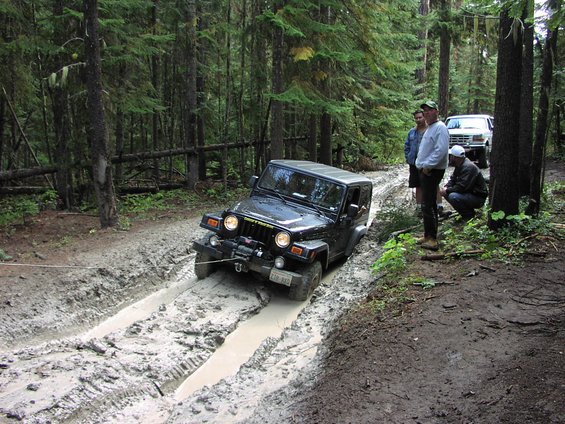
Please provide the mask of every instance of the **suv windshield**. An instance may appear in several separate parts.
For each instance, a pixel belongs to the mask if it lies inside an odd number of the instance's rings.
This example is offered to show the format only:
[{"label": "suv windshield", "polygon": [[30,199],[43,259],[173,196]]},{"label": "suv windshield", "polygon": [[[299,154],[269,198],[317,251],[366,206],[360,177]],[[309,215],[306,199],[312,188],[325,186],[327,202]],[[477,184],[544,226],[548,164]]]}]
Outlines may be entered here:
[{"label": "suv windshield", "polygon": [[488,127],[485,118],[464,117],[466,118],[452,118],[448,120],[447,125],[447,129],[488,129]]},{"label": "suv windshield", "polygon": [[301,200],[309,203],[317,207],[321,207],[329,210],[333,212],[337,212],[340,206],[344,187],[333,182],[301,173],[291,169],[270,165],[266,169],[258,183],[259,188],[273,191],[279,194]]}]

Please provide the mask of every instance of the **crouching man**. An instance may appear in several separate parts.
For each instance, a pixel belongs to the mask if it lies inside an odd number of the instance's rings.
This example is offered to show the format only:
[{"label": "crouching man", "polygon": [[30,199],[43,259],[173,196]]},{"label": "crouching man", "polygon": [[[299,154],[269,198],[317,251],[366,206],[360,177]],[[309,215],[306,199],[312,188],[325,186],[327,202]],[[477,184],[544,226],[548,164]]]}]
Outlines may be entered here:
[{"label": "crouching man", "polygon": [[440,193],[447,201],[461,216],[465,220],[469,220],[475,216],[475,210],[483,206],[488,195],[488,188],[483,176],[478,167],[465,156],[465,151],[463,147],[459,145],[455,145],[449,151],[449,163],[455,168],[450,178],[445,186],[440,189]]}]

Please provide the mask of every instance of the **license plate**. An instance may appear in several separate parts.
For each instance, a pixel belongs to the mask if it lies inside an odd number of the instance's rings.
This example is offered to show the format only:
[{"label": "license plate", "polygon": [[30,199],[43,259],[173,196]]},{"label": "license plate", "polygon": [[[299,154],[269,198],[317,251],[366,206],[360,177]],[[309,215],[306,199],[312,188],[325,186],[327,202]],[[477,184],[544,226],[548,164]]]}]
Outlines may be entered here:
[{"label": "license plate", "polygon": [[286,286],[290,286],[292,282],[292,275],[289,274],[283,271],[276,269],[272,269],[270,273],[269,279],[274,282],[285,285]]}]

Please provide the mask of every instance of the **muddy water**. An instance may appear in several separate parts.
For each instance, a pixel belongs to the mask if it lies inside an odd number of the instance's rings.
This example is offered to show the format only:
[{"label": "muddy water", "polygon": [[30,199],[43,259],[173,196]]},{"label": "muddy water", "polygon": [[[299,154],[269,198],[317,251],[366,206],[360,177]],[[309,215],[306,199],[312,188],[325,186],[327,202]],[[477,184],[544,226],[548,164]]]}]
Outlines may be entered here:
[{"label": "muddy water", "polygon": [[[249,360],[263,341],[269,337],[277,338],[295,321],[299,314],[308,304],[309,300],[302,302],[292,301],[284,297],[286,291],[281,289],[259,313],[239,325],[226,339],[223,345],[217,349],[210,359],[182,383],[174,394],[174,400],[180,401],[185,399],[204,386],[211,386],[225,378],[236,374],[240,367]],[[330,284],[339,267],[334,265],[330,267],[322,279],[321,284]],[[321,340],[321,336],[314,336],[316,340]]]},{"label": "muddy water", "polygon": [[202,282],[192,278],[181,278],[192,272],[193,262],[191,262],[181,270],[179,276],[171,286],[162,289],[123,309],[113,316],[82,335],[83,340],[88,340],[94,338],[101,338],[115,331],[127,328],[136,321],[145,319],[158,310],[162,305],[166,305],[173,302],[176,297],[185,291],[193,288]]},{"label": "muddy water", "polygon": [[269,337],[280,337],[284,329],[292,324],[308,301],[298,302],[285,299],[281,296],[271,300],[271,302],[257,314],[243,323],[227,337],[224,343],[212,356],[208,361],[182,383],[173,396],[177,402],[186,398],[196,391],[205,386],[211,386],[224,378],[235,374],[238,370],[253,354],[264,340]]}]

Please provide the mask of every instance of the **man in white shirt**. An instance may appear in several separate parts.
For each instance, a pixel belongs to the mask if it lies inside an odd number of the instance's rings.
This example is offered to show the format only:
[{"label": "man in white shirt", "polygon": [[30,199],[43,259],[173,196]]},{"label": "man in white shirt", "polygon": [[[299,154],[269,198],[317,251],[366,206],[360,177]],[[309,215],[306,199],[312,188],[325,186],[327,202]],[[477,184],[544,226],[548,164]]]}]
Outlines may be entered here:
[{"label": "man in white shirt", "polygon": [[438,185],[441,181],[443,177],[448,164],[449,136],[448,130],[443,122],[439,120],[439,113],[437,104],[433,101],[429,100],[420,106],[424,113],[424,117],[428,125],[420,144],[415,165],[419,169],[420,182],[422,193],[422,207],[424,227],[424,236],[419,242],[423,248],[434,250],[438,249],[437,235],[438,231],[438,212],[436,200],[438,189]]}]

